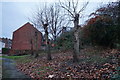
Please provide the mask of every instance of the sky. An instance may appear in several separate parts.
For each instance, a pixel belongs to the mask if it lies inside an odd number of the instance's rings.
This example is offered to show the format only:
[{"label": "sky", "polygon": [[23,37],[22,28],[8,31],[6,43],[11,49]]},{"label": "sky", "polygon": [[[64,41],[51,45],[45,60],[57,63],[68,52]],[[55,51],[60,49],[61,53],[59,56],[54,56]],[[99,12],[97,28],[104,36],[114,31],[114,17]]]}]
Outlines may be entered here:
[{"label": "sky", "polygon": [[[58,0],[0,0],[0,37],[8,38],[12,39],[13,32],[26,23],[29,22],[28,18],[30,18],[36,6],[37,5],[41,5],[41,8],[44,4],[44,2],[54,2]],[[98,8],[101,4],[110,2],[111,1],[117,1],[115,0],[96,0],[98,1],[94,0],[88,0],[90,1],[86,9],[83,13],[85,16],[84,18],[80,19],[81,24],[85,23],[84,22],[88,17],[88,15],[96,10],[96,8]]]}]

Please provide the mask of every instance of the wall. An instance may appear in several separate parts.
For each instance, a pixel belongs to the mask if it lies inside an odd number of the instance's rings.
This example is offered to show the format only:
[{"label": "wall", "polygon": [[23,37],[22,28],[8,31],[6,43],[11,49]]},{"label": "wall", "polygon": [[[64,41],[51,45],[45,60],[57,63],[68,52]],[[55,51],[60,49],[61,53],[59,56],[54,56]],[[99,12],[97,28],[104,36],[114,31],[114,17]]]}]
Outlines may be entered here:
[{"label": "wall", "polygon": [[[38,38],[37,39],[38,43],[37,44],[39,50],[41,45],[41,39],[42,41],[41,36],[42,36],[41,32],[40,32],[29,23],[26,24],[22,26],[22,27],[17,30],[13,32],[13,39],[12,46],[12,50],[31,50],[31,46],[32,46],[33,46],[33,50],[36,50],[35,39],[36,39],[35,36],[35,32],[39,33],[38,34]],[[33,45],[31,45],[31,41],[32,41]]]}]

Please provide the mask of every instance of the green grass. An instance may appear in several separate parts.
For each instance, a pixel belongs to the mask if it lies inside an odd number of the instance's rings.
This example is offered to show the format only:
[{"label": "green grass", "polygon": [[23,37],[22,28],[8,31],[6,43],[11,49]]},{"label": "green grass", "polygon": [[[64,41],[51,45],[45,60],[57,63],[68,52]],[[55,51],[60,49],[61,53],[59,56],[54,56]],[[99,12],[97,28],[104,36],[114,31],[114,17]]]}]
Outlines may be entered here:
[{"label": "green grass", "polygon": [[27,63],[28,63],[32,61],[33,59],[30,58],[32,57],[28,57],[31,55],[22,55],[20,56],[0,56],[0,57],[4,58],[11,59],[17,62],[18,63],[24,63],[22,64]]},{"label": "green grass", "polygon": [[22,58],[24,58],[29,55],[24,55],[22,56],[0,56],[0,57],[5,58],[16,60]]},{"label": "green grass", "polygon": [[33,61],[34,60],[27,57],[22,57],[24,58],[20,58],[16,60],[18,63],[24,63],[22,64],[27,63],[28,63]]}]

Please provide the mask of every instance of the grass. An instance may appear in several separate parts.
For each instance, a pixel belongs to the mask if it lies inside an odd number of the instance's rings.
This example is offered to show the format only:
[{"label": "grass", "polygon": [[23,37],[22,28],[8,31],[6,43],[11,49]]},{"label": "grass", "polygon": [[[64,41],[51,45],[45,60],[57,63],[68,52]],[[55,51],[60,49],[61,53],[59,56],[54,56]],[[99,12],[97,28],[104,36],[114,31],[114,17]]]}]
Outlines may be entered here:
[{"label": "grass", "polygon": [[16,60],[18,63],[28,63],[34,60],[32,59],[27,56],[25,57],[23,57]]},{"label": "grass", "polygon": [[45,66],[41,67],[37,70],[39,71],[39,70],[41,71],[44,70],[42,71],[47,70],[54,70],[50,67],[48,66]]},{"label": "grass", "polygon": [[38,71],[38,75],[41,77],[45,76],[42,74],[46,74],[48,71],[52,71],[54,69],[48,66],[42,66],[38,68],[34,71]]},{"label": "grass", "polygon": [[[33,62],[35,62],[39,64],[42,64],[39,66],[35,64],[35,66],[31,69],[33,70],[29,69],[34,73],[38,75],[36,76],[43,77],[44,77],[46,73],[53,71],[55,71],[53,67],[54,66],[48,66],[42,65],[43,64],[39,63],[39,59],[43,57],[41,56],[46,56],[45,53],[46,52],[43,52],[39,53],[40,58],[39,56],[36,61],[36,57],[35,59],[34,56],[27,55],[19,56],[4,56],[10,58],[10,59],[14,59],[16,62],[17,60],[19,65],[21,65],[20,63],[24,64],[24,63],[26,64],[22,66],[24,67],[24,66],[28,65],[32,66],[33,65]],[[92,48],[92,49],[83,50],[83,53],[79,55],[84,56],[82,57],[81,57],[79,61],[80,61],[79,64],[82,65],[80,64],[84,62],[89,64],[87,65],[88,67],[90,63],[90,65],[92,66],[91,64],[96,65],[97,65],[99,70],[99,66],[101,69],[101,65],[105,63],[107,63],[113,58],[115,57],[111,56],[104,56],[105,51],[106,52],[105,50],[103,54],[103,50],[95,49]],[[58,70],[65,72],[62,70],[66,70],[66,66],[64,67],[63,65],[63,68],[61,68],[62,64],[59,65],[61,65],[60,67],[56,65],[56,68],[58,68]],[[57,58],[53,59],[56,60],[59,62],[59,60],[58,60],[56,55],[54,56],[54,54],[53,53],[58,54],[58,52],[52,52],[52,57],[53,56]],[[62,56],[66,56],[67,59],[67,55],[68,56],[73,52],[71,52],[66,55],[60,54]],[[112,77],[118,77],[118,74],[117,74]],[[67,62],[67,66],[71,66],[74,64],[70,65],[69,65]],[[53,65],[55,65],[54,61],[53,61]],[[60,59],[62,60],[61,57]],[[62,51],[61,53],[63,53]],[[32,65],[31,64],[32,62]]]},{"label": "grass", "polygon": [[103,63],[107,61],[107,58],[102,58],[99,56],[94,56],[92,57],[86,61],[93,63],[91,62],[99,63]]},{"label": "grass", "polygon": [[[31,55],[22,55],[20,56],[0,56],[2,58],[12,59],[13,60],[17,62],[18,63],[24,63],[22,64],[27,63],[28,63],[34,60],[30,58],[32,57],[28,57]],[[3,60],[0,61],[2,63],[1,61],[5,61]]]},{"label": "grass", "polygon": [[[35,59],[33,55],[33,58],[31,55],[30,57],[30,53],[29,55],[25,55],[15,56],[8,56],[4,55],[0,56],[1,58],[5,58],[14,60],[19,63],[28,63],[34,60]],[[38,55],[40,56],[44,55],[45,52],[43,51],[39,51],[40,54]]]},{"label": "grass", "polygon": [[88,56],[88,58],[79,59],[82,60],[80,62],[94,63],[98,63],[99,64],[107,62],[109,59],[109,57],[104,57],[104,59],[101,55],[103,54],[100,52],[104,51],[104,49],[100,49],[99,51],[99,48],[95,48],[91,49],[92,48],[88,49],[88,50],[83,52],[83,53],[84,56]]},{"label": "grass", "polygon": [[16,60],[22,58],[24,58],[29,55],[24,55],[22,56],[1,56],[2,58],[6,58]]}]

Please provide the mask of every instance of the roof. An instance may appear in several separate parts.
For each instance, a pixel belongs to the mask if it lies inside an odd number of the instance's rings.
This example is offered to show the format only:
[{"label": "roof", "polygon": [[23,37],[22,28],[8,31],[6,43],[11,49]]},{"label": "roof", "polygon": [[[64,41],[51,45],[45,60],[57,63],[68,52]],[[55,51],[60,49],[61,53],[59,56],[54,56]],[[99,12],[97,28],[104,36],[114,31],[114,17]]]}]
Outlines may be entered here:
[{"label": "roof", "polygon": [[[33,28],[37,30],[38,31],[34,26],[28,22],[22,26],[13,32],[13,33],[19,31],[20,30],[27,25],[33,26]],[[40,32],[40,31],[39,30],[39,32]]]}]

